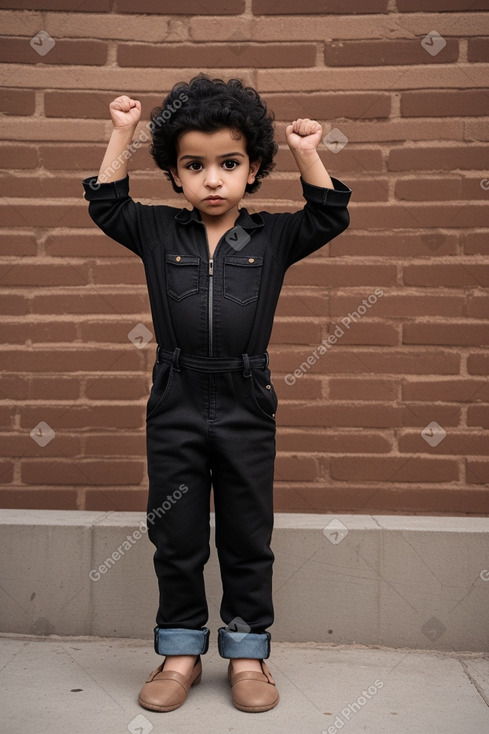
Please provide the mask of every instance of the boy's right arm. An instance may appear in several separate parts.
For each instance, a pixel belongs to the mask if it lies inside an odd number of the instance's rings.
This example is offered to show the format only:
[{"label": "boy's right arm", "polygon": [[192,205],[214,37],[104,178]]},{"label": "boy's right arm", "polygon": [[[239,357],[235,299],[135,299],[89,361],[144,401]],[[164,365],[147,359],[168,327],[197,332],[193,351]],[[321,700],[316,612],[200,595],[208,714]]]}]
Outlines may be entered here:
[{"label": "boy's right arm", "polygon": [[92,219],[103,232],[138,255],[143,258],[146,251],[158,238],[154,206],[144,206],[133,201],[129,194],[129,177],[127,173],[127,156],[123,154],[132,141],[141,113],[141,103],[124,95],[113,100],[109,107],[114,127],[97,177],[92,176],[83,180],[86,198],[89,202],[89,214]]},{"label": "boy's right arm", "polygon": [[[141,113],[141,103],[125,95],[122,95],[113,100],[109,106],[113,126],[113,130],[100,168],[97,180],[98,183],[106,183],[125,178],[127,174],[127,158],[122,155],[124,151],[132,141]],[[113,165],[115,161],[120,162],[116,170]]]}]

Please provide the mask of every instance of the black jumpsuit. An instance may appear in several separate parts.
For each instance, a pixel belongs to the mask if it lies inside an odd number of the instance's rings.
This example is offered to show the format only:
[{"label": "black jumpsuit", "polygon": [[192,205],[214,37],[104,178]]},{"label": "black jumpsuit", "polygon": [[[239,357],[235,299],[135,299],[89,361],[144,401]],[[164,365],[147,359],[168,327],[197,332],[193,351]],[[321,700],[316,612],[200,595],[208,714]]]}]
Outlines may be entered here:
[{"label": "black jumpsuit", "polygon": [[109,236],[138,255],[144,263],[157,346],[157,354],[146,414],[147,456],[149,487],[147,510],[148,535],[155,546],[154,564],[159,586],[160,601],[154,632],[155,651],[160,655],[203,654],[208,650],[208,612],[202,571],[210,553],[210,488],[214,493],[216,541],[223,591],[220,613],[225,626],[218,629],[218,647],[221,657],[268,658],[271,635],[265,630],[273,623],[272,578],[273,478],[277,399],[271,379],[267,351],[276,306],[287,267],[317,250],[348,227],[350,188],[333,177],[334,190],[315,186],[300,179],[306,206],[295,213],[253,213],[241,208],[234,227],[223,235],[210,259],[206,229],[197,210],[136,203],[129,197],[129,177],[111,183],[97,184],[94,176],[82,181],[92,220]]}]

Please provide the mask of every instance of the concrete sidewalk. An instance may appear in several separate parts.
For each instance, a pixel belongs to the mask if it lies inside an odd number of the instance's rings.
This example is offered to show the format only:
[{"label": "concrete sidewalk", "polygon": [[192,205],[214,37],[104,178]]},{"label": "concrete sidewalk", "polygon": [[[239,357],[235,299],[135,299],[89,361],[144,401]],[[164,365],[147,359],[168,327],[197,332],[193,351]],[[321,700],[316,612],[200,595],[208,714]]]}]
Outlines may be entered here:
[{"label": "concrete sidewalk", "polygon": [[123,638],[44,637],[3,634],[0,638],[0,730],[9,734],[42,734],[46,732],[78,734],[151,734],[172,734],[192,732],[196,734],[282,734],[297,733],[326,734],[368,732],[379,734],[481,734],[489,731],[489,653],[456,653],[309,643],[272,643],[272,653],[268,662],[281,696],[278,706],[269,712],[256,714],[242,713],[232,706],[226,675],[227,662],[221,659],[213,642],[205,656],[202,683],[191,690],[184,706],[171,713],[154,713],[141,708],[137,702],[137,695],[148,674],[162,659],[153,652],[152,641]]}]

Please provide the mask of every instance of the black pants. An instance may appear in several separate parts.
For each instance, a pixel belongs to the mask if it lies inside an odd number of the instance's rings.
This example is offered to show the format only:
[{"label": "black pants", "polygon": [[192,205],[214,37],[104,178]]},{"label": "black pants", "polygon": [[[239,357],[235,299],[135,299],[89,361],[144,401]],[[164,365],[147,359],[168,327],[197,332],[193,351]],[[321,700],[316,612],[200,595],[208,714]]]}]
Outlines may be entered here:
[{"label": "black pants", "polygon": [[168,353],[161,349],[153,371],[153,384],[147,407],[147,453],[149,484],[147,512],[148,535],[155,547],[154,564],[159,586],[159,606],[156,618],[155,649],[159,654],[200,654],[208,649],[208,610],[202,570],[210,555],[210,490],[213,486],[217,548],[223,591],[220,615],[227,627],[219,629],[219,651],[223,657],[268,657],[270,636],[265,630],[273,623],[272,582],[273,553],[270,547],[273,524],[273,470],[275,454],[275,415],[277,400],[268,369],[268,359],[243,356],[237,369],[225,370],[229,361],[210,358],[186,358],[178,349]]}]

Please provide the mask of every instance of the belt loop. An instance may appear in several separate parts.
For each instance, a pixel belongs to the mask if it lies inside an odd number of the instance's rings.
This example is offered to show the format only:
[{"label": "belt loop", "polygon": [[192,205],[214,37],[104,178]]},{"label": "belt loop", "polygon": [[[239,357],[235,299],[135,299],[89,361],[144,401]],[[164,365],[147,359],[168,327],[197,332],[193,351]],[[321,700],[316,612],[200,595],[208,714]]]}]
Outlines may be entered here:
[{"label": "belt loop", "polygon": [[156,345],[156,362],[158,363],[160,362],[159,355],[160,346],[158,345]]},{"label": "belt loop", "polygon": [[180,348],[176,347],[172,355],[172,364],[173,368],[177,371],[180,371],[179,360],[180,352],[181,352]]},{"label": "belt loop", "polygon": [[269,366],[269,356],[268,351],[265,351],[265,355],[266,359],[265,368],[267,369]]},{"label": "belt loop", "polygon": [[250,361],[248,354],[242,354],[243,361],[244,365],[243,375],[246,377],[250,377],[251,376]]}]

